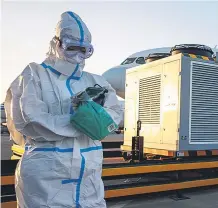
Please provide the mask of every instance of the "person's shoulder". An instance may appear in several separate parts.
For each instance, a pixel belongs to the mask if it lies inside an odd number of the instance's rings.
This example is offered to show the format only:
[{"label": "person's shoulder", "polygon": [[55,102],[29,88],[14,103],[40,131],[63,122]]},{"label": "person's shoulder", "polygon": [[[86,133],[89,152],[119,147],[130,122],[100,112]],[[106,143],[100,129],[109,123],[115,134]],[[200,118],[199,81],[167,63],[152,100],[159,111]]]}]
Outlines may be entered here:
[{"label": "person's shoulder", "polygon": [[21,72],[15,80],[16,83],[16,80],[35,80],[37,82],[40,80],[39,75],[39,71],[43,69],[43,68],[40,64],[33,62],[31,62],[26,65],[26,66]]},{"label": "person's shoulder", "polygon": [[22,72],[21,75],[29,75],[33,76],[38,74],[38,71],[42,69],[44,67],[40,66],[42,65],[35,62],[30,62],[30,63],[26,65],[26,66]]},{"label": "person's shoulder", "polygon": [[109,84],[103,76],[96,74],[88,72],[83,72],[83,76],[84,76],[88,78],[93,79],[95,83],[100,84],[104,86],[108,86]]},{"label": "person's shoulder", "polygon": [[83,71],[83,76],[92,77],[99,76],[99,75],[89,72],[85,71]]},{"label": "person's shoulder", "polygon": [[39,66],[40,65],[34,62],[30,62],[32,63],[27,64],[25,67],[11,83],[10,86],[10,88],[19,88],[17,87],[21,85],[19,84],[23,82],[22,81],[26,80],[27,81],[33,80],[37,80],[37,75],[36,71],[38,70]]}]

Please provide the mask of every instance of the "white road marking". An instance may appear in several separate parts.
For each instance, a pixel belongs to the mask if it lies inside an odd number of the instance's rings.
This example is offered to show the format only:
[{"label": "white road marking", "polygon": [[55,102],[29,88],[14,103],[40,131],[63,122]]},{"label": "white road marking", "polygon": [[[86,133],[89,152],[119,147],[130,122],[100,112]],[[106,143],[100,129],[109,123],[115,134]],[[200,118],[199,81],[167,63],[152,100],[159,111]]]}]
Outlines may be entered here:
[{"label": "white road marking", "polygon": [[119,202],[112,206],[109,207],[111,208],[123,208],[127,205],[131,203],[133,200],[126,200],[128,201],[120,202]]}]

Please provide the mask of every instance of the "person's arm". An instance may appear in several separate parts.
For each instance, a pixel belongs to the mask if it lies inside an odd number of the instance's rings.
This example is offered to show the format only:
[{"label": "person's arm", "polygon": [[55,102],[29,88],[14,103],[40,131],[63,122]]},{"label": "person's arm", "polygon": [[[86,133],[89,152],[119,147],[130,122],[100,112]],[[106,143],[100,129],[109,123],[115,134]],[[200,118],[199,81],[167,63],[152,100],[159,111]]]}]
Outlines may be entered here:
[{"label": "person's arm", "polygon": [[123,111],[120,104],[115,91],[108,82],[103,79],[104,85],[108,89],[108,93],[104,94],[107,96],[105,98],[104,109],[107,111],[114,121],[118,126],[123,125],[123,115],[124,117]]},{"label": "person's arm", "polygon": [[32,138],[37,141],[56,141],[61,140],[65,137],[77,137],[81,135],[81,133],[73,127],[73,126],[70,122],[70,114],[58,115],[53,115],[49,113],[47,104],[41,99],[41,92],[40,81],[37,75],[33,69],[28,65],[23,72],[12,84],[9,90],[11,94],[11,108],[13,120],[15,125],[16,129],[24,135]]}]

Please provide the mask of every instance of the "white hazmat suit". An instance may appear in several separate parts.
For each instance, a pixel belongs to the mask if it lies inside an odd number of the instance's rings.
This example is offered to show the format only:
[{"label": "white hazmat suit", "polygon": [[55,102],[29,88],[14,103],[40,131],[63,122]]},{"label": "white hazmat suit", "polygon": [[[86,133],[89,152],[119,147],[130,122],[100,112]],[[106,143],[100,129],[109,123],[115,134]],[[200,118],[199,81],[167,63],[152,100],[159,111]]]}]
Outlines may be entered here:
[{"label": "white hazmat suit", "polygon": [[[92,87],[96,84],[108,88],[109,92],[106,95],[106,99],[104,107],[118,125],[121,121],[120,114],[120,107],[115,92],[103,77],[89,73],[83,71],[84,63],[84,59],[90,57],[93,51],[91,44],[91,35],[85,24],[78,15],[72,12],[66,12],[61,15],[61,20],[58,24],[56,30],[56,37],[50,42],[50,49],[45,60],[42,64],[30,63],[21,74],[11,85],[7,93],[5,102],[7,117],[10,122],[8,127],[14,140],[19,143],[14,137],[17,129],[25,139],[25,152],[16,169],[16,195],[19,208],[62,208],[66,207],[70,208],[75,207],[87,208],[89,207],[102,208],[106,207],[104,196],[104,186],[101,177],[102,171],[103,153],[101,141],[93,141],[85,135],[76,130],[70,122],[71,112],[71,98],[74,94],[84,90],[88,87]],[[68,44],[85,47],[85,53],[64,50]],[[61,48],[58,40],[62,41],[63,46]]]}]

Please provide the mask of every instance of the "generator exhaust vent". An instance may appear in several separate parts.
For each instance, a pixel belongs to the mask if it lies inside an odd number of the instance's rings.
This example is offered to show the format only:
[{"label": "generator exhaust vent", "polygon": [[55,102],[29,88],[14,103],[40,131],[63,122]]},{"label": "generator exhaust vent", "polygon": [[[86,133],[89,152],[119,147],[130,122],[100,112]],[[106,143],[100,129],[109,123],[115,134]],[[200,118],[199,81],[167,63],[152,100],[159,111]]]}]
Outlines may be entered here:
[{"label": "generator exhaust vent", "polygon": [[143,124],[160,124],[160,100],[161,94],[160,96],[161,90],[161,75],[157,75],[149,77],[141,79],[140,78],[139,85],[139,119],[142,123]]},{"label": "generator exhaust vent", "polygon": [[211,58],[212,58],[213,52],[211,48],[205,45],[195,44],[179,44],[181,45],[176,45],[172,48],[171,49],[171,54],[174,55],[180,53],[185,53],[197,55],[204,56]]},{"label": "generator exhaust vent", "polygon": [[196,62],[191,62],[191,75],[190,100],[189,135],[190,143],[200,144],[204,143],[207,144],[211,144],[218,143],[218,65]]}]

